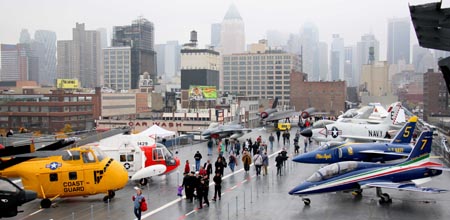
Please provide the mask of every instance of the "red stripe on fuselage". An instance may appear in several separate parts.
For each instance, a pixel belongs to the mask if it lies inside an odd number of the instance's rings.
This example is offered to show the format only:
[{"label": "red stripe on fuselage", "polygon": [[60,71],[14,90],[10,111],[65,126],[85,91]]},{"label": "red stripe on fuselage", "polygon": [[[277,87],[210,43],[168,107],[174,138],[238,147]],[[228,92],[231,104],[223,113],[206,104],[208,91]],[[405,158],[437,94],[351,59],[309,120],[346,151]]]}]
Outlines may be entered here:
[{"label": "red stripe on fuselage", "polygon": [[437,163],[433,162],[426,162],[426,163],[419,165],[411,167],[407,167],[395,170],[390,171],[385,173],[381,173],[373,176],[370,176],[363,178],[345,182],[342,185],[355,182],[363,181],[369,179],[376,178],[382,176],[391,175],[389,174],[399,173],[405,171],[411,170],[419,168],[432,167],[442,167],[442,164]]}]

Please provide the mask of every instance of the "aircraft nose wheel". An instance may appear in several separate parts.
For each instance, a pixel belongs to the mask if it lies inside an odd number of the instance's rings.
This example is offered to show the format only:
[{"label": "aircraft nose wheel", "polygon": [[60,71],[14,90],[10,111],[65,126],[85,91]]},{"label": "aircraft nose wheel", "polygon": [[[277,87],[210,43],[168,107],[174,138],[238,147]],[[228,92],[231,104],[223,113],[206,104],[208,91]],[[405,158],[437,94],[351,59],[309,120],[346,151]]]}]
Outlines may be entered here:
[{"label": "aircraft nose wheel", "polygon": [[302,200],[306,206],[309,206],[311,202],[312,201],[308,198],[303,198]]},{"label": "aircraft nose wheel", "polygon": [[377,196],[380,198],[379,203],[380,204],[385,204],[392,203],[392,200],[389,195],[390,194],[384,193],[383,194],[381,188],[377,187],[376,190]]},{"label": "aircraft nose wheel", "polygon": [[361,189],[357,190],[356,190],[352,192],[352,196],[353,195],[355,199],[359,199],[362,198],[362,194],[363,190]]},{"label": "aircraft nose wheel", "polygon": [[50,208],[50,207],[52,203],[50,199],[45,199],[41,200],[40,204],[42,208]]},{"label": "aircraft nose wheel", "polygon": [[379,204],[385,204],[392,203],[392,200],[389,195],[390,194],[384,193],[380,196]]}]

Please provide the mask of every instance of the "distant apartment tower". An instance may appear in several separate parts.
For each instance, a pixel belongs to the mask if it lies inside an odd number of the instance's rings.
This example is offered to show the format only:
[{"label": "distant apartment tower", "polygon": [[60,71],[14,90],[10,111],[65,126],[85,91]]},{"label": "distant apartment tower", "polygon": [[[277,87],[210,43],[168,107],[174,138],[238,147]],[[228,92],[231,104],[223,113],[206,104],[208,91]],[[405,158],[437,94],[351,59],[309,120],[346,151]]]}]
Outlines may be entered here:
[{"label": "distant apartment tower", "polygon": [[42,51],[38,54],[39,60],[39,74],[38,83],[41,85],[54,85],[56,77],[56,52],[57,54],[56,47],[56,33],[52,31],[44,30],[37,30],[34,35],[34,42],[41,44]]},{"label": "distant apartment tower", "polygon": [[411,18],[392,18],[394,19],[389,19],[388,24],[388,35],[387,42],[388,40],[387,49],[387,59],[390,64],[398,64],[398,60],[404,60],[406,64],[410,64],[410,26]]},{"label": "distant apartment tower", "polygon": [[1,44],[1,70],[0,81],[24,81],[29,79],[29,60],[27,44],[18,44],[14,45],[6,44]]},{"label": "distant apartment tower", "polygon": [[362,36],[361,35],[361,40],[357,42],[357,45],[355,59],[356,64],[355,67],[355,82],[358,84],[355,86],[359,86],[360,78],[362,70],[362,66],[366,64],[369,64],[369,56],[370,48],[373,48],[373,61],[379,61],[379,42],[375,37],[373,34],[366,34]]},{"label": "distant apartment tower", "polygon": [[279,98],[280,106],[290,106],[290,91],[291,87],[290,80],[290,75],[292,71],[299,71],[301,67],[299,55],[288,53],[278,50],[268,50],[264,40],[258,44],[254,44],[253,47],[258,49],[246,53],[227,55],[223,55],[223,66],[224,92],[246,96],[255,96],[261,99]]},{"label": "distant apartment tower", "polygon": [[212,24],[211,25],[211,40],[210,45],[216,48],[219,47],[221,39],[221,24],[219,23],[214,23]]},{"label": "distant apartment tower", "polygon": [[137,89],[139,82],[139,76],[145,72],[148,72],[153,80],[156,80],[157,73],[156,64],[156,53],[154,50],[154,27],[153,23],[144,18],[141,17],[133,21],[131,25],[119,26],[115,26],[113,29],[112,47],[124,47],[126,46],[131,47],[131,89]]},{"label": "distant apartment tower", "polygon": [[241,53],[245,51],[245,32],[244,23],[235,5],[233,3],[229,8],[221,24],[220,47],[221,53],[225,55],[236,53]]},{"label": "distant apartment tower", "polygon": [[333,34],[333,39],[331,45],[330,56],[330,60],[331,80],[333,81],[344,80],[344,60],[345,56],[344,43],[344,39],[339,36],[339,34]]},{"label": "distant apartment tower", "polygon": [[444,78],[442,74],[443,73],[435,72],[431,69],[423,75],[423,90],[424,110],[423,114],[424,120],[428,120],[428,116],[440,116],[444,115],[446,116],[450,115],[450,110],[449,105],[450,103],[449,96]]},{"label": "distant apartment tower", "polygon": [[178,41],[169,41],[165,44],[161,44],[155,45],[155,48],[157,56],[157,72],[159,76],[166,80],[171,81],[175,76],[179,74],[181,65],[181,45],[179,45]]},{"label": "distant apartment tower", "polygon": [[103,52],[104,86],[112,89],[118,91],[131,89],[131,47],[110,47],[103,49]]},{"label": "distant apartment tower", "polygon": [[63,78],[78,79],[82,87],[87,88],[93,88],[102,84],[102,74],[101,67],[102,63],[101,54],[101,40],[100,33],[95,30],[85,30],[85,23],[76,23],[76,26],[73,30],[73,40],[57,41],[57,50],[58,54],[57,59],[57,78]]}]

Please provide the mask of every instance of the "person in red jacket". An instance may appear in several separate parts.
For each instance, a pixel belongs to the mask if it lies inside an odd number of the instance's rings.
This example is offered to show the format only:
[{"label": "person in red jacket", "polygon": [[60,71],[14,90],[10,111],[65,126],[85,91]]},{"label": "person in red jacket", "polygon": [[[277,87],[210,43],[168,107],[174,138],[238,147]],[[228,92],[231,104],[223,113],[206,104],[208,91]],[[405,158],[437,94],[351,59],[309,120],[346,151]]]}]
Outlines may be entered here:
[{"label": "person in red jacket", "polygon": [[184,173],[190,173],[190,169],[189,160],[186,160],[185,169],[184,168]]}]

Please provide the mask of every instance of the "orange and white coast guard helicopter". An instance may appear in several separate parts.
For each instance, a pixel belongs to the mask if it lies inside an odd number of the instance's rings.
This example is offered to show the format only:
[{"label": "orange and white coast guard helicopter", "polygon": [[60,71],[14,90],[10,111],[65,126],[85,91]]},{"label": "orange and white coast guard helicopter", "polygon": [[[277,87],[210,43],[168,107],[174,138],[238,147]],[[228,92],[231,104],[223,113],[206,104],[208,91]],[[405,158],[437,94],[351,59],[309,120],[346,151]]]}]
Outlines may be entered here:
[{"label": "orange and white coast guard helicopter", "polygon": [[50,208],[53,199],[60,197],[86,196],[105,193],[104,201],[107,201],[115,196],[115,191],[123,188],[128,183],[128,175],[122,164],[106,155],[96,147],[83,146],[65,151],[37,151],[33,153],[19,155],[7,162],[14,162],[14,160],[21,160],[20,162],[0,170],[0,176],[13,178],[20,177],[22,181],[23,187],[27,190],[31,190],[36,192],[38,198],[42,198],[41,205],[42,208]]},{"label": "orange and white coast guard helicopter", "polygon": [[148,178],[159,175],[167,174],[175,170],[180,164],[180,159],[176,156],[162,144],[156,142],[154,138],[144,134],[132,134],[128,132],[115,135],[111,137],[105,138],[96,143],[90,144],[97,146],[109,156],[120,162],[124,168],[128,171],[128,175],[131,180],[139,180],[140,184],[145,185],[148,183]]}]

